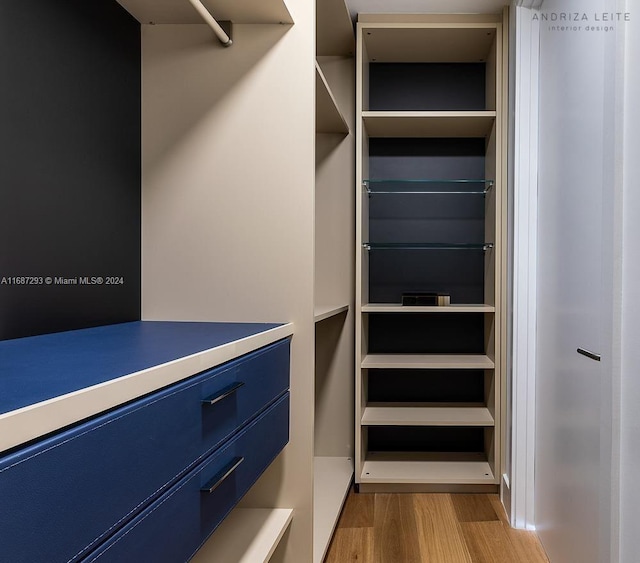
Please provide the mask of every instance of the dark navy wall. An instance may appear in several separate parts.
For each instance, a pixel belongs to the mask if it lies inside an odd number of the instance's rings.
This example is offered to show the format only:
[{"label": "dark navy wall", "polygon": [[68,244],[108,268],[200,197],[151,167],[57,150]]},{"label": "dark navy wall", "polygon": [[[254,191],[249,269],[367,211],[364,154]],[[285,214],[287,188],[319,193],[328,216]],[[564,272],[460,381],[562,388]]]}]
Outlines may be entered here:
[{"label": "dark navy wall", "polygon": [[0,229],[0,340],[140,319],[141,167],[141,70],[140,25],[114,0],[0,0]]},{"label": "dark navy wall", "polygon": [[485,101],[486,67],[485,63],[370,63],[369,68],[369,110],[425,111],[434,110],[485,110]]},{"label": "dark navy wall", "polygon": [[[451,303],[482,303],[484,299],[484,252],[477,250],[450,251],[446,250],[395,250],[391,251],[370,252],[369,259],[370,268],[369,289],[371,302],[399,303],[404,292],[441,292],[451,295]],[[375,194],[369,200],[369,237],[372,242],[419,242],[484,243],[485,227],[484,214],[485,198],[481,195],[391,195]],[[485,174],[485,140],[481,138],[458,139],[416,138],[372,138],[369,143],[369,165],[371,178],[398,179],[482,179]],[[455,189],[478,189],[477,183]]]}]

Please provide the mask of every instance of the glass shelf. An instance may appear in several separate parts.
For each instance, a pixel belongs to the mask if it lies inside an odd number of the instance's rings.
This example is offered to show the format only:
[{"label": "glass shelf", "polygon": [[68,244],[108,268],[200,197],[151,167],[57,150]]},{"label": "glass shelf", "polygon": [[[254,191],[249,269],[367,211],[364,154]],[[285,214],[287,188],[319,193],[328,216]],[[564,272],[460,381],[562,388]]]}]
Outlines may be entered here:
[{"label": "glass shelf", "polygon": [[363,244],[363,248],[369,251],[374,250],[480,250],[485,251],[493,248],[495,243],[375,243],[369,242]]},{"label": "glass shelf", "polygon": [[368,179],[363,181],[363,186],[369,195],[380,194],[443,194],[484,195],[494,186],[494,181],[485,179],[454,179],[450,180],[436,179],[414,179],[402,180],[380,179]]}]

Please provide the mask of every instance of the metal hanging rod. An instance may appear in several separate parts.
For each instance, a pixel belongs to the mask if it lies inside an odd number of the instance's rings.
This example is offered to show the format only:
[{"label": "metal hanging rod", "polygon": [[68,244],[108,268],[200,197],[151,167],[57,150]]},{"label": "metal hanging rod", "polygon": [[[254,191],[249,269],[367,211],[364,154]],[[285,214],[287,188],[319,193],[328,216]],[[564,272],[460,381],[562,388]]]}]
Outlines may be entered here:
[{"label": "metal hanging rod", "polygon": [[232,45],[232,41],[230,37],[202,3],[200,0],[189,0],[193,6],[205,21],[212,29],[219,40],[226,48]]}]

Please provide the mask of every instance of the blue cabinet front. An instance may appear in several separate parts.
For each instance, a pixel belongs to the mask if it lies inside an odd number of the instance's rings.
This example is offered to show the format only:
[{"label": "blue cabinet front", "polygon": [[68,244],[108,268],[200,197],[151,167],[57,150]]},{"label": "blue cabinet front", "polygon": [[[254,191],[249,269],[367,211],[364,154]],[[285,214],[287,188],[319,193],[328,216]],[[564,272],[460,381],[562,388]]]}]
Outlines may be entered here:
[{"label": "blue cabinet front", "polygon": [[112,411],[0,458],[0,561],[10,563],[54,563],[78,560],[112,535],[199,463],[225,440],[285,392],[289,384],[289,340],[272,345]]},{"label": "blue cabinet front", "polygon": [[180,563],[189,560],[282,449],[288,441],[289,397],[288,393],[238,435],[214,453],[103,545],[85,559],[83,563],[138,563],[146,561],[156,563]]}]

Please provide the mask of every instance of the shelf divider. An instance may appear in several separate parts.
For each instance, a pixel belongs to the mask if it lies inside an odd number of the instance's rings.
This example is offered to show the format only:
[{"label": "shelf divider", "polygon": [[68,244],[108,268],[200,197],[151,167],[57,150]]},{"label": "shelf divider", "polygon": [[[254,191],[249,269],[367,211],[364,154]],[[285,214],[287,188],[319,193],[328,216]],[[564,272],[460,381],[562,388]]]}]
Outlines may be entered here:
[{"label": "shelf divider", "polygon": [[494,419],[487,407],[475,406],[448,406],[444,407],[414,406],[383,406],[370,405],[365,408],[361,421],[362,426],[475,426],[490,427],[495,425]]},{"label": "shelf divider", "polygon": [[428,453],[378,452],[368,452],[361,474],[361,483],[452,484],[482,484],[493,485],[495,481],[494,474],[484,454]]},{"label": "shelf divider", "polygon": [[496,111],[362,111],[363,122],[369,137],[428,137],[451,138],[469,138],[486,137],[491,133],[496,117]]},{"label": "shelf divider", "polygon": [[362,369],[495,369],[495,364],[487,355],[462,354],[368,354],[363,359],[361,365]]},{"label": "shelf divider", "polygon": [[495,313],[495,306],[484,304],[452,304],[444,306],[404,306],[399,303],[370,303],[362,305],[361,310],[364,313],[477,313]]}]

